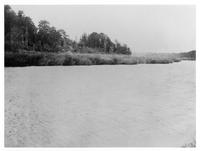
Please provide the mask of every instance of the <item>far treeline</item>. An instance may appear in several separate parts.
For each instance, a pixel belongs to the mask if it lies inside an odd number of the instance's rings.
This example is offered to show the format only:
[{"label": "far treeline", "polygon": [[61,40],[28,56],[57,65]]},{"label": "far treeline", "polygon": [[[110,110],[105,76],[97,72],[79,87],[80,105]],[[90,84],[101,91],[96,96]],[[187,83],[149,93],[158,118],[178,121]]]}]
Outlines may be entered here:
[{"label": "far treeline", "polygon": [[49,22],[45,20],[41,20],[36,27],[31,18],[27,16],[20,10],[17,14],[13,11],[9,5],[4,5],[5,29],[5,51],[9,51],[14,52],[21,50],[33,51],[42,52],[67,52],[67,51],[79,53],[93,53],[114,54],[118,54],[131,55],[130,48],[126,44],[122,44],[117,41],[113,42],[106,34],[93,32],[93,33],[87,35],[86,33],[83,34],[79,41],[75,41],[69,38],[69,35],[62,29],[56,29],[55,27],[51,26]]},{"label": "far treeline", "polygon": [[77,41],[70,39],[66,32],[62,29],[57,30],[56,28],[50,25],[48,21],[44,20],[40,21],[38,26],[35,26],[31,18],[27,16],[21,10],[16,14],[9,5],[4,5],[5,28],[5,32],[4,36],[5,42],[5,67],[37,66],[48,66],[61,65],[65,66],[72,65],[107,65],[124,64],[128,65],[139,64],[166,64],[176,62],[183,60],[196,60],[196,50],[184,53],[160,53],[156,54],[154,53],[146,54],[141,56],[137,56],[137,54],[131,55],[131,50],[126,44],[122,44],[117,41],[113,42],[106,34],[93,32],[94,33],[88,34],[84,33],[81,37],[79,41]]}]

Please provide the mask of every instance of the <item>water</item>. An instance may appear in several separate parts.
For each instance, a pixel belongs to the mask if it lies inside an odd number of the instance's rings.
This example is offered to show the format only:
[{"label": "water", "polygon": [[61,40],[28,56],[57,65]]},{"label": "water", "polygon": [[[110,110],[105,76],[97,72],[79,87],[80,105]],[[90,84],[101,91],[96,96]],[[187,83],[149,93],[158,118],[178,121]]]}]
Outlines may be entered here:
[{"label": "water", "polygon": [[195,137],[195,62],[189,61],[183,61],[183,62],[164,65],[159,64],[149,65],[131,65],[74,66],[34,67],[12,68],[5,68],[5,146],[39,146],[43,147],[47,146],[64,147],[84,147],[88,146],[103,147],[115,146],[150,147],[157,146],[168,147],[181,146],[192,141]]}]

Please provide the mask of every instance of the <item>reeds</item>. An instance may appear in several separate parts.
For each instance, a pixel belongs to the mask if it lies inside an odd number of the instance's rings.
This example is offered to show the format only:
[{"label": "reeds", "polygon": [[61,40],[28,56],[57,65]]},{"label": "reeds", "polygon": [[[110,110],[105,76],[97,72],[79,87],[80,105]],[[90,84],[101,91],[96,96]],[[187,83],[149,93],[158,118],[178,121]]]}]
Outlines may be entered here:
[{"label": "reeds", "polygon": [[[12,66],[10,67],[21,66],[45,66],[62,65],[66,66],[75,65],[107,65],[124,64],[128,65],[143,64],[167,64],[175,62],[178,62],[182,60],[181,57],[177,54],[169,54],[163,53],[157,54],[133,55],[134,56],[129,55],[109,54],[86,53],[74,53],[70,52],[54,53],[43,52],[29,51],[21,51],[17,52],[5,52],[5,66],[7,67]],[[187,59],[190,60],[192,59]]]}]

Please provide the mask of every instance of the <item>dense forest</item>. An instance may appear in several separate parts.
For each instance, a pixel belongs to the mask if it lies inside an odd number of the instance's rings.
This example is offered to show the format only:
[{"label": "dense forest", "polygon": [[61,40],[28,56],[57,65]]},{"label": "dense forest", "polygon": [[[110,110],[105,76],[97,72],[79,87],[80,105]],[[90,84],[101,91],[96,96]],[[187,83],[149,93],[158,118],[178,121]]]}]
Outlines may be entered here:
[{"label": "dense forest", "polygon": [[84,33],[81,37],[79,41],[75,41],[69,38],[69,35],[62,29],[56,29],[55,27],[51,26],[49,22],[45,20],[41,20],[37,26],[33,23],[32,19],[24,14],[21,10],[15,13],[9,5],[4,5],[5,25],[5,51],[9,51],[14,52],[21,50],[33,51],[44,52],[64,52],[71,51],[69,52],[88,53],[95,53],[114,54],[118,54],[131,55],[130,48],[126,44],[122,44],[117,41],[113,42],[106,34],[93,32],[94,33],[88,34]]}]

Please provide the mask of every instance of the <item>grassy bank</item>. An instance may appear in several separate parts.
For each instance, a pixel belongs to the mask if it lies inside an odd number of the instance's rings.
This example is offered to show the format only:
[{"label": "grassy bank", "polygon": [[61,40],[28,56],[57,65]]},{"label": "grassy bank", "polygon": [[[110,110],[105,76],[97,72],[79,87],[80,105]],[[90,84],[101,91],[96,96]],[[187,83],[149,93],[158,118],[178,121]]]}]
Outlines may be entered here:
[{"label": "grassy bank", "polygon": [[62,65],[66,66],[73,65],[102,65],[109,64],[107,65],[122,64],[132,65],[137,64],[166,64],[176,62],[178,62],[184,59],[185,60],[195,60],[189,57],[182,56],[179,54],[156,54],[136,55],[132,56],[128,55],[106,54],[100,54],[78,53],[73,53],[69,52],[59,53],[48,53],[44,52],[26,51],[21,51],[19,52],[5,52],[5,65],[6,67],[27,66],[45,66]]}]

